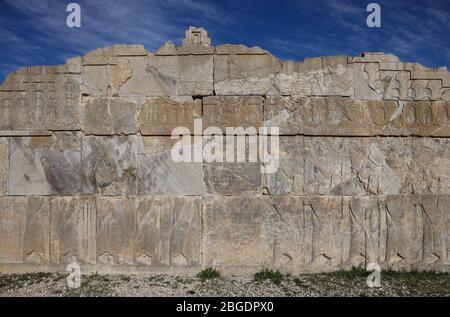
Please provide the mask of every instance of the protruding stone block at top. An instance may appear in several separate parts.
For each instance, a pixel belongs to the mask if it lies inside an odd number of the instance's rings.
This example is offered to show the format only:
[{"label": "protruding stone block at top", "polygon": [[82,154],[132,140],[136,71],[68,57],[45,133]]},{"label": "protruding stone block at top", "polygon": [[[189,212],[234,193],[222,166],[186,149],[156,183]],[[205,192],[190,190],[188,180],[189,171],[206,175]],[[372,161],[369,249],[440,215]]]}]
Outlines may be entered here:
[{"label": "protruding stone block at top", "polygon": [[185,32],[186,36],[183,40],[183,46],[199,45],[204,46],[211,46],[211,40],[208,36],[208,32],[203,28],[198,28],[190,26],[188,30]]},{"label": "protruding stone block at top", "polygon": [[209,55],[214,54],[214,47],[211,46],[211,40],[208,36],[208,32],[203,28],[197,28],[191,26],[186,32],[186,36],[183,40],[182,46],[177,48],[177,55]]}]

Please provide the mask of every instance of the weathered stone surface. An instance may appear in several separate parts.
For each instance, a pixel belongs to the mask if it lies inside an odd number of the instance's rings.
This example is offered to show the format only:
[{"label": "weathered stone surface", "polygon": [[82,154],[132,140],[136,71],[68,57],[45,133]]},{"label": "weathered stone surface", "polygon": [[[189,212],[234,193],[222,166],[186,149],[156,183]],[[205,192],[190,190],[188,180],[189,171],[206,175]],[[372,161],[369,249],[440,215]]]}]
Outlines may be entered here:
[{"label": "weathered stone surface", "polygon": [[2,241],[0,249],[0,263],[5,264],[18,264],[22,263],[33,264],[45,264],[49,262],[49,204],[47,198],[33,197],[0,197],[0,240]]},{"label": "weathered stone surface", "polygon": [[79,128],[80,114],[80,86],[78,80],[77,75],[57,74],[47,74],[51,78],[36,78],[37,82],[32,82],[28,75],[16,75],[21,77],[20,81],[31,81],[23,84],[21,89],[7,92],[0,92],[0,130],[22,130],[31,131],[54,130],[75,130]]},{"label": "weathered stone surface", "polygon": [[123,265],[134,265],[134,239],[136,231],[136,202],[134,198],[111,198],[99,197],[97,200],[97,210],[98,214],[97,225],[97,260],[98,264],[106,266]]},{"label": "weathered stone surface", "polygon": [[86,134],[108,135],[121,134],[134,134],[138,131],[137,114],[137,104],[134,100],[126,98],[93,98],[89,97],[83,99],[84,119],[83,129]]},{"label": "weathered stone surface", "polygon": [[254,47],[250,48],[243,45],[239,45],[223,44],[225,45],[220,45],[216,47],[216,54],[221,55],[266,55],[270,54],[269,52],[258,47]]},{"label": "weathered stone surface", "polygon": [[261,197],[231,197],[211,202],[206,204],[204,225],[205,229],[205,265],[224,267],[229,269],[247,267],[256,271],[262,267],[274,267],[296,273],[319,270],[326,271],[347,267],[364,265],[365,248],[364,239],[364,216],[359,213],[352,213],[348,210],[343,211],[341,198],[293,197],[281,197],[277,198]]},{"label": "weathered stone surface", "polygon": [[81,145],[79,133],[74,132],[60,132],[50,137],[16,137],[10,139],[10,159],[8,181],[8,195],[76,195],[81,193]]},{"label": "weathered stone surface", "polygon": [[349,63],[366,63],[381,62],[385,62],[396,63],[400,62],[399,58],[391,54],[385,54],[381,52],[366,52],[357,57],[351,57],[348,59]]},{"label": "weathered stone surface", "polygon": [[177,47],[176,49],[177,55],[210,55],[214,54],[215,50],[214,47],[208,46],[196,45],[192,45],[190,46],[185,46]]},{"label": "weathered stone surface", "polygon": [[279,95],[308,96],[353,96],[353,72],[352,65],[346,64],[346,59],[339,56],[324,58],[306,59],[300,63],[296,63],[285,62],[282,69],[276,76],[271,94]]},{"label": "weathered stone surface", "polygon": [[145,102],[140,111],[139,118],[140,130],[142,135],[151,135],[156,136],[160,135],[171,136],[174,128],[181,127],[187,127],[192,135],[194,132],[194,120],[202,117],[202,104],[201,100],[178,99],[178,100],[171,98],[151,98]]},{"label": "weathered stone surface", "polygon": [[[236,96],[212,96],[203,98],[203,110],[204,128],[213,127],[220,128],[224,134],[227,133],[226,127],[237,128],[241,127],[245,129],[249,128],[253,128],[254,131],[246,130],[250,134],[256,134],[263,123],[263,99],[260,97],[252,97],[248,96],[244,97]],[[242,132],[234,134],[244,134]]]},{"label": "weathered stone surface", "polygon": [[272,88],[276,74],[281,70],[281,62],[272,55],[216,55],[214,59],[214,90],[217,95],[265,95]]},{"label": "weathered stone surface", "polygon": [[399,270],[444,270],[450,263],[450,248],[448,241],[450,211],[448,203],[449,196],[431,195],[404,195],[400,196],[390,196],[384,199],[366,198],[344,198],[344,205],[354,212],[364,215],[366,231],[366,243],[367,263],[377,263],[386,269]]},{"label": "weathered stone surface", "polygon": [[9,141],[5,138],[1,138],[0,136],[0,196],[6,195],[7,191],[7,179],[9,163]]},{"label": "weathered stone surface", "polygon": [[275,126],[280,127],[280,134],[291,135],[299,134],[325,136],[407,136],[414,135],[444,137],[449,136],[450,114],[450,107],[448,102],[440,101],[377,101],[355,100],[349,98],[335,97],[318,98],[310,97],[267,97],[265,103],[265,126]]},{"label": "weathered stone surface", "polygon": [[338,97],[329,97],[325,98],[319,97],[268,97],[265,102],[264,106],[265,126],[272,127],[279,127],[281,135],[294,135],[298,134],[331,136],[329,135],[354,136],[368,136],[372,135],[372,123],[369,116],[368,107],[367,103],[346,98]]},{"label": "weathered stone surface", "polygon": [[[144,137],[141,146],[143,147],[138,156],[138,191],[139,195],[163,195],[172,196],[195,195],[202,195],[206,193],[206,188],[203,177],[202,162],[174,162],[172,158],[171,151],[177,140],[173,140],[169,137]],[[195,146],[188,146],[192,156],[195,150]]]},{"label": "weathered stone surface", "polygon": [[158,49],[155,53],[156,56],[170,56],[177,55],[177,50],[175,44],[171,41],[166,41],[163,46]]},{"label": "weathered stone surface", "polygon": [[82,159],[83,163],[82,168],[82,194],[88,194],[117,195],[135,195],[137,191],[136,173],[137,167],[138,136],[120,136],[104,137],[93,136],[82,138],[82,151],[83,155]]},{"label": "weathered stone surface", "polygon": [[369,110],[371,121],[373,122],[375,134],[380,135],[401,135],[406,136],[410,135],[431,136],[441,137],[450,135],[450,104],[443,101],[438,101],[434,102],[428,101],[412,101],[395,103],[377,102],[369,102]]},{"label": "weathered stone surface", "polygon": [[82,93],[95,96],[106,96],[109,84],[108,73],[107,67],[104,65],[97,65],[101,62],[94,61],[93,65],[87,65],[83,66],[82,80],[83,82],[83,88]]},{"label": "weathered stone surface", "polygon": [[198,96],[213,95],[213,68],[214,70],[213,62],[214,58],[213,55],[202,55],[198,56],[194,55],[189,55],[185,56],[178,56],[177,59],[178,67],[177,71],[178,75],[177,80],[177,93],[181,96]]},{"label": "weathered stone surface", "polygon": [[170,56],[158,56],[130,58],[130,65],[126,68],[127,74],[131,71],[131,76],[120,87],[118,90],[118,96],[192,96],[213,95],[213,55],[192,55]]},{"label": "weathered stone surface", "polygon": [[96,232],[97,217],[96,200],[92,197],[68,197],[66,198],[55,198],[50,201],[50,248],[51,262],[55,264],[69,264],[71,263],[96,264],[96,242],[97,230]]},{"label": "weathered stone surface", "polygon": [[437,79],[427,80],[429,79],[413,80],[410,71],[384,70],[380,70],[380,65],[377,63],[363,63],[361,64],[354,64],[354,80],[353,85],[355,89],[355,98],[367,100],[441,100],[443,92],[441,80]]},{"label": "weathered stone surface", "polygon": [[136,222],[136,230],[134,244],[135,265],[150,266],[199,266],[201,263],[201,203],[200,199],[191,197],[179,198],[156,197],[154,198],[142,198],[138,199]]},{"label": "weathered stone surface", "polygon": [[149,56],[147,57],[127,58],[127,64],[125,70],[127,74],[130,74],[130,78],[125,81],[118,89],[118,95],[126,97],[133,96],[177,96],[177,56]]},{"label": "weathered stone surface", "polygon": [[204,181],[206,185],[208,193],[218,195],[227,195],[258,194],[262,194],[262,184],[261,163],[229,163],[225,162],[223,163],[214,163],[204,164],[203,168],[204,170]]},{"label": "weathered stone surface", "polygon": [[446,174],[448,163],[450,147],[449,139],[441,139],[378,138],[374,139],[365,138],[296,137],[280,137],[280,168],[277,173],[265,175],[265,184],[270,194],[279,195],[342,195],[346,196],[408,194],[447,194],[449,189],[449,180]]}]

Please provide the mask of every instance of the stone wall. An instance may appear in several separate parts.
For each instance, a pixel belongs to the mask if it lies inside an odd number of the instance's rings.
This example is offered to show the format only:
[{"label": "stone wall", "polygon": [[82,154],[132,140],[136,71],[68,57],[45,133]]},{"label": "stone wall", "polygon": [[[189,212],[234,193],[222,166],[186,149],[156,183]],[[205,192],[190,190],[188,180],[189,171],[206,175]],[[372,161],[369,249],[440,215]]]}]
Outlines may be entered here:
[{"label": "stone wall", "polygon": [[[263,49],[234,45],[212,46],[205,29],[190,28],[180,48],[169,42],[153,53],[138,45],[119,45],[96,50],[82,57],[71,58],[65,65],[24,68],[8,75],[0,90],[0,272],[19,272],[58,270],[75,261],[81,264],[82,271],[187,273],[213,266],[227,272],[246,273],[268,266],[293,273],[344,269],[375,262],[388,269],[450,271],[450,74],[445,68],[431,69],[415,63],[402,63],[393,54],[365,53],[358,57],[335,56],[306,59],[302,62],[281,61]],[[224,163],[175,163],[169,154],[174,143],[170,136],[174,127],[184,126],[193,131],[194,119],[200,119],[207,126],[255,127],[276,126],[280,128],[280,167],[276,173],[263,174],[258,162]]]}]

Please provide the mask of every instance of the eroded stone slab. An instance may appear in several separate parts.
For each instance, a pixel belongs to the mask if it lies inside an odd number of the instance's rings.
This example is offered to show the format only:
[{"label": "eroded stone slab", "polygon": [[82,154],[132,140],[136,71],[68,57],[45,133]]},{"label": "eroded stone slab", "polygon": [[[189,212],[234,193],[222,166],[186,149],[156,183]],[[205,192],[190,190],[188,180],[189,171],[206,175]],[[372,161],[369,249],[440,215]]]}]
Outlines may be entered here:
[{"label": "eroded stone slab", "polygon": [[55,264],[63,264],[78,263],[95,264],[97,255],[96,250],[96,240],[97,232],[96,228],[97,222],[97,216],[96,201],[94,197],[67,197],[65,198],[59,197],[51,200],[50,205],[50,246],[51,262]]},{"label": "eroded stone slab", "polygon": [[81,145],[79,133],[74,132],[59,132],[49,137],[15,137],[10,139],[10,159],[8,181],[8,195],[76,195],[81,193]]},{"label": "eroded stone slab", "polygon": [[30,264],[47,264],[50,258],[49,254],[49,204],[47,198],[33,197],[0,197],[0,238],[2,242],[0,249],[0,263],[5,264],[19,264],[23,263]]},{"label": "eroded stone slab", "polygon": [[214,64],[214,59],[213,55],[186,55],[186,56],[177,56],[177,93],[181,96],[204,96],[213,94],[214,86],[213,74]]},{"label": "eroded stone slab", "polygon": [[7,178],[9,166],[9,143],[8,139],[0,137],[0,196],[4,196],[7,192]]},{"label": "eroded stone slab", "polygon": [[346,59],[341,56],[335,57],[307,59],[300,63],[284,62],[282,69],[276,76],[274,82],[274,86],[271,94],[287,96],[353,96],[353,72],[352,65],[347,64]]},{"label": "eroded stone slab", "polygon": [[341,267],[364,266],[364,228],[361,215],[342,211],[341,198],[293,197],[282,197],[274,199],[267,197],[229,197],[207,203],[204,210],[205,246],[205,265],[232,268],[250,267],[255,270],[265,267],[275,267],[292,272],[305,272],[317,270],[326,271]]},{"label": "eroded stone slab", "polygon": [[319,97],[267,97],[264,106],[265,126],[272,127],[279,127],[281,135],[294,135],[298,134],[331,136],[329,135],[355,136],[370,136],[372,133],[372,123],[369,117],[368,106],[363,102],[341,97],[329,97],[325,98]]},{"label": "eroded stone slab", "polygon": [[130,78],[125,81],[118,89],[118,95],[126,97],[133,96],[177,96],[177,56],[147,56],[149,57],[129,58],[126,59],[126,69],[127,73],[130,73]]},{"label": "eroded stone slab", "polygon": [[412,79],[410,70],[380,70],[380,64],[376,63],[362,63],[360,64],[354,64],[354,77],[355,99],[378,100],[441,100],[443,92],[442,87],[442,81],[439,79]]},{"label": "eroded stone slab", "polygon": [[97,260],[98,264],[106,266],[123,265],[134,265],[134,254],[133,250],[136,227],[136,200],[133,198],[115,198],[97,197],[97,210],[98,214],[97,225]]},{"label": "eroded stone slab", "polygon": [[445,175],[449,156],[449,141],[445,139],[378,138],[372,139],[366,138],[294,137],[280,137],[280,168],[276,173],[264,175],[264,185],[272,195],[343,195],[347,196],[409,194],[448,194],[448,179]]},{"label": "eroded stone slab", "polygon": [[450,248],[448,244],[448,239],[450,210],[448,206],[448,196],[434,195],[403,195],[401,196],[390,196],[384,199],[376,198],[344,198],[344,208],[349,208],[354,212],[364,214],[366,231],[367,263],[377,263],[386,269],[397,270],[441,270],[450,264]]},{"label": "eroded stone slab", "polygon": [[58,74],[48,74],[49,78],[37,78],[33,79],[26,75],[17,75],[22,83],[18,90],[6,91],[0,92],[0,130],[18,130],[31,131],[54,130],[75,130],[79,129],[80,123],[80,88],[78,75]]},{"label": "eroded stone slab", "polygon": [[[262,97],[240,96],[212,96],[204,98],[203,107],[204,128],[215,127],[220,128],[223,134],[229,134],[225,128],[254,128],[246,131],[249,134],[254,134],[258,133],[259,129],[262,125],[263,119],[263,101]],[[235,134],[244,134],[244,132],[239,133],[237,131]]]},{"label": "eroded stone slab", "polygon": [[199,266],[201,263],[200,251],[201,253],[201,199],[192,197],[178,198],[158,197],[138,198],[136,234],[134,242],[134,249],[135,261],[136,265],[151,266]]},{"label": "eroded stone slab", "polygon": [[[206,193],[206,188],[203,177],[202,162],[178,162],[174,161],[171,152],[173,147],[178,140],[173,140],[169,137],[144,137],[142,140],[142,150],[138,156],[138,191],[139,195],[162,195],[173,196],[196,195],[202,195]],[[192,159],[195,149],[195,145],[190,145],[185,149],[190,151]]]},{"label": "eroded stone slab", "polygon": [[138,131],[137,114],[138,107],[136,101],[126,98],[83,98],[84,120],[83,129],[86,134],[103,135],[108,135],[121,134],[125,135],[130,134],[134,134]]},{"label": "eroded stone slab", "polygon": [[267,55],[216,55],[214,58],[214,90],[217,95],[265,95],[272,88],[275,78],[275,74],[281,70],[281,63],[278,59],[268,53]]},{"label": "eroded stone slab", "polygon": [[167,98],[151,98],[145,102],[140,111],[139,117],[140,129],[142,135],[151,135],[155,136],[162,135],[168,136],[172,135],[173,129],[180,127],[187,127],[192,135],[194,132],[194,120],[202,117],[202,101],[200,100],[179,99]]},{"label": "eroded stone slab", "polygon": [[82,194],[89,194],[114,195],[135,195],[137,192],[137,184],[136,180],[138,141],[138,136],[112,136],[108,137],[88,136],[82,139],[83,158],[82,173]]}]

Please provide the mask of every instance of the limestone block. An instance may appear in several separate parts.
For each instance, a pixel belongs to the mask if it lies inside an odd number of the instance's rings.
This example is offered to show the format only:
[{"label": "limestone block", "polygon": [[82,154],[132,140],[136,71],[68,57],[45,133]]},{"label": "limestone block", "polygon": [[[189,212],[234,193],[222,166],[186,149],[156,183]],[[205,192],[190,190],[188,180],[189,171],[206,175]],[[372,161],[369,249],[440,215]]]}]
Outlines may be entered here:
[{"label": "limestone block", "polygon": [[9,143],[8,139],[0,137],[0,196],[4,196],[7,192],[7,178],[9,163]]},{"label": "limestone block", "polygon": [[[171,151],[173,147],[178,140],[173,140],[168,137],[144,137],[142,140],[142,150],[138,156],[138,191],[139,195],[159,195],[174,196],[197,195],[202,195],[206,193],[206,188],[203,177],[202,162],[175,162],[172,157]],[[191,151],[191,158],[193,158],[193,154],[195,150],[195,145],[190,145],[185,149]]]},{"label": "limestone block", "polygon": [[[204,179],[208,193],[218,195],[242,195],[253,194],[258,195],[263,193],[262,182],[262,163],[257,135],[246,136],[244,135],[227,135],[225,136],[216,138],[215,136],[205,137],[203,145],[204,161],[203,165]],[[219,155],[214,155],[214,150],[223,148]]]},{"label": "limestone block", "polygon": [[115,65],[108,65],[107,67],[109,83],[108,92],[107,90],[108,96],[118,96],[120,87],[126,83],[131,77],[133,73],[133,66],[135,66],[133,62],[143,60],[145,60],[145,57],[118,57]]},{"label": "limestone block", "polygon": [[280,137],[280,168],[276,173],[264,175],[264,185],[270,194],[277,195],[343,195],[347,196],[374,195],[414,194],[447,194],[449,186],[446,168],[449,164],[449,144],[447,139],[376,138],[372,139],[363,138],[295,137]]},{"label": "limestone block", "polygon": [[87,65],[83,66],[82,73],[83,93],[90,95],[97,96],[106,96],[109,84],[108,71],[106,65],[99,65],[96,61],[93,65]]},{"label": "limestone block", "polygon": [[397,270],[443,270],[450,262],[450,250],[448,242],[450,211],[448,207],[448,196],[434,195],[403,195],[401,196],[391,196],[384,198],[344,198],[344,205],[353,211],[364,215],[366,232],[366,243],[367,263],[377,263],[386,269]]},{"label": "limestone block", "polygon": [[143,45],[115,45],[111,47],[112,53],[116,56],[146,56],[149,52],[147,51]]},{"label": "limestone block", "polygon": [[387,54],[380,52],[366,52],[357,57],[349,57],[348,59],[349,63],[372,63],[376,62],[378,63],[387,62],[396,63],[400,62],[399,58],[391,54]]},{"label": "limestone block", "polygon": [[136,265],[150,266],[199,266],[201,262],[200,254],[201,250],[201,202],[199,198],[189,197],[181,198],[154,197],[150,198],[139,198],[137,203],[136,230],[134,244],[134,253]]},{"label": "limestone block", "polygon": [[214,90],[217,95],[265,95],[272,87],[274,82],[275,74],[281,70],[281,63],[278,59],[271,55],[216,55],[214,59]]},{"label": "limestone block", "polygon": [[58,74],[54,74],[54,82],[36,82],[23,84],[25,89],[21,91],[5,92],[0,92],[0,130],[18,130],[31,131],[54,130],[75,130],[79,129],[80,108],[79,106],[80,94],[80,86],[76,75]]},{"label": "limestone block", "polygon": [[137,112],[137,102],[128,98],[97,98],[87,97],[83,99],[84,118],[83,129],[86,134],[108,135],[121,134],[134,134],[138,131]]},{"label": "limestone block", "polygon": [[263,122],[263,101],[262,97],[242,96],[212,96],[203,98],[204,124],[205,128],[212,127],[220,128],[225,135],[226,131],[226,128],[237,128],[241,127],[245,129],[250,128],[254,128],[254,130],[251,134],[257,133]]},{"label": "limestone block", "polygon": [[450,104],[443,101],[412,101],[395,103],[391,102],[381,102],[371,101],[368,105],[369,112],[371,121],[374,125],[374,135],[411,136],[409,135],[445,137],[449,136],[450,114]]},{"label": "limestone block", "polygon": [[266,98],[264,106],[264,125],[270,127],[279,127],[281,135],[294,135],[298,134],[315,135],[367,136],[371,136],[373,124],[370,119],[367,104],[363,102],[347,98],[337,97],[312,97],[308,98],[304,97],[273,97],[271,96]]},{"label": "limestone block", "polygon": [[115,195],[135,195],[137,191],[136,173],[137,167],[137,160],[138,140],[138,136],[117,136],[105,137],[91,136],[82,138],[82,151],[83,155],[82,159],[83,163],[82,168],[82,194]]},{"label": "limestone block", "polygon": [[430,194],[446,194],[450,193],[450,166],[449,162],[450,158],[450,140],[447,138],[419,138],[412,141],[413,155],[414,160],[412,164],[411,176],[413,189],[413,193]]},{"label": "limestone block", "polygon": [[171,41],[166,41],[163,46],[158,49],[155,53],[155,56],[173,56],[177,55],[177,50],[175,44]]},{"label": "limestone block", "polygon": [[275,267],[279,269],[297,273],[315,271],[326,271],[347,267],[364,265],[364,229],[363,218],[360,213],[343,212],[341,198],[295,197],[281,197],[274,199],[266,197],[228,197],[220,200],[215,200],[206,204],[204,210],[205,266],[215,266],[227,268],[240,268],[245,267],[258,270],[262,267]]},{"label": "limestone block", "polygon": [[177,55],[210,55],[214,54],[215,50],[214,47],[209,46],[195,45],[188,45],[190,46],[185,46],[177,47],[176,49]]},{"label": "limestone block", "polygon": [[246,47],[245,45],[241,45],[223,44],[225,45],[220,45],[216,47],[216,54],[219,55],[267,55],[270,53],[269,52],[259,47]]},{"label": "limestone block", "polygon": [[178,67],[177,62],[177,56],[149,56],[145,57],[135,58],[134,61],[130,60],[131,77],[121,85],[117,92],[119,96],[177,96],[177,71]]},{"label": "limestone block", "polygon": [[55,264],[85,263],[90,264],[96,264],[96,234],[97,214],[95,197],[67,197],[65,198],[59,197],[51,200],[50,205],[50,248],[51,262]]},{"label": "limestone block", "polygon": [[224,163],[209,163],[203,165],[204,175],[204,179],[208,193],[218,195],[226,195],[257,194],[262,194],[262,184],[261,163],[253,163],[249,162],[241,163],[236,162],[234,163],[222,162]]},{"label": "limestone block", "polygon": [[76,195],[81,193],[81,147],[79,134],[75,132],[57,132],[54,136],[48,137],[15,137],[10,139],[10,165],[8,179],[8,195]]},{"label": "limestone block", "polygon": [[82,58],[79,56],[71,58],[70,58],[66,60],[67,73],[76,74],[81,74],[82,72]]},{"label": "limestone block", "polygon": [[33,197],[0,197],[0,240],[2,241],[0,249],[0,263],[5,264],[18,264],[22,263],[33,264],[47,264],[49,261],[49,204],[47,198]]},{"label": "limestone block", "polygon": [[171,136],[174,128],[181,127],[186,127],[194,134],[194,120],[202,117],[202,104],[201,100],[165,98],[151,98],[145,102],[140,111],[139,118],[140,130],[142,135],[152,135],[156,136],[161,135]]},{"label": "limestone block", "polygon": [[354,64],[354,77],[355,99],[378,100],[441,100],[442,94],[442,83],[438,79],[412,80],[410,71],[384,70],[380,70],[379,63]]},{"label": "limestone block", "polygon": [[281,134],[288,135],[302,134],[311,135],[360,136],[412,136],[410,135],[444,137],[449,136],[450,108],[449,104],[443,101],[377,101],[355,100],[347,98],[337,97],[316,98],[310,97],[277,97],[271,96],[266,98],[265,105],[265,126],[279,126]]},{"label": "limestone block", "polygon": [[274,82],[275,94],[283,95],[306,96],[353,96],[353,66],[346,63],[345,59],[339,56],[335,57],[308,59],[292,67],[285,67],[281,72],[277,74]]},{"label": "limestone block", "polygon": [[198,96],[213,95],[213,71],[214,67],[213,62],[214,58],[213,55],[188,55],[186,56],[178,56],[177,59],[178,67],[177,71],[178,75],[177,82],[177,91],[179,96]]},{"label": "limestone block", "polygon": [[149,53],[143,45],[125,45],[119,44],[121,45],[115,45],[109,46],[102,48],[97,49],[86,54],[85,57],[102,56],[112,57],[113,56],[145,56]]},{"label": "limestone block", "polygon": [[97,263],[104,266],[125,265],[134,265],[134,252],[133,252],[136,227],[136,200],[133,198],[115,198],[97,197],[97,210],[98,214],[97,223]]}]

